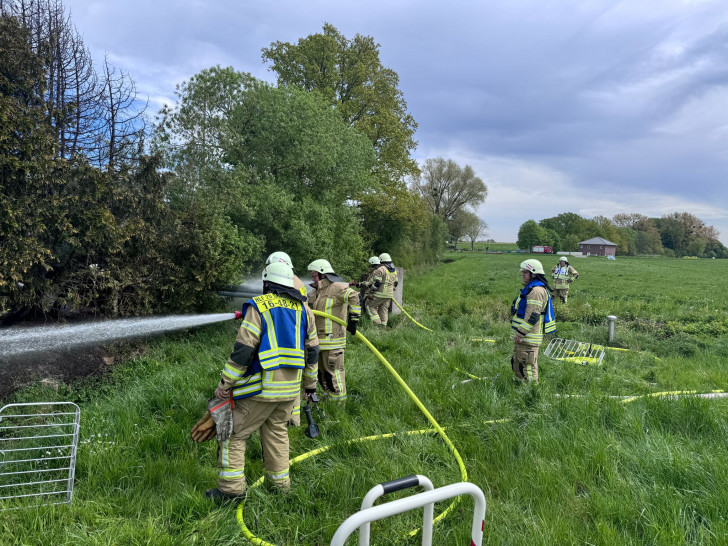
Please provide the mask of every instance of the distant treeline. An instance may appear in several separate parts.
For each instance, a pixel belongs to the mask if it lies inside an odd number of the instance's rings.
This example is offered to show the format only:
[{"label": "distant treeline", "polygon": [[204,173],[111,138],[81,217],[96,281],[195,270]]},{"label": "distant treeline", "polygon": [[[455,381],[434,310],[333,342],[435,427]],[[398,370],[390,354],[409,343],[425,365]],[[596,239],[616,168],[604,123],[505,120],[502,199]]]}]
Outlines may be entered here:
[{"label": "distant treeline", "polygon": [[635,213],[630,214],[622,213],[615,215],[612,219],[602,216],[598,216],[591,219],[584,218],[575,213],[565,213],[539,221],[529,220],[520,226],[517,243],[519,248],[528,249],[535,245],[550,245],[557,251],[577,251],[579,242],[595,237],[601,237],[615,243],[618,255],[663,255],[673,257],[692,256],[710,258],[728,258],[728,249],[717,239],[718,233],[713,226],[708,226],[701,220],[688,212],[676,212],[657,218],[650,218],[644,215]]},{"label": "distant treeline", "polygon": [[[78,312],[110,316],[207,309],[217,305],[216,291],[257,269],[269,251],[287,250],[299,273],[315,258],[327,257],[341,274],[359,275],[371,253],[389,252],[403,267],[437,260],[445,244],[447,218],[435,213],[417,188],[410,188],[404,180],[419,178],[420,169],[411,156],[417,124],[407,111],[396,73],[380,65],[378,44],[370,37],[358,35],[350,41],[331,26],[294,44],[275,42],[262,55],[279,79],[276,87],[230,68],[215,67],[202,71],[177,88],[177,104],[163,109],[151,124],[130,76],[106,62],[98,68],[58,0],[0,0],[0,315],[9,310],[55,316]],[[308,62],[313,55],[329,64]]]}]

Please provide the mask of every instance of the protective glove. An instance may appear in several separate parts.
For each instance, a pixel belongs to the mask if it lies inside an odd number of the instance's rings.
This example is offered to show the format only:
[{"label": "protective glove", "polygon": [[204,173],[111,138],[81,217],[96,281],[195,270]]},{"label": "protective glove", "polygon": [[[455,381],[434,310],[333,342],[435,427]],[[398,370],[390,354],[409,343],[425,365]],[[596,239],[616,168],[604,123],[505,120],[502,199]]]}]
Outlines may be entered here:
[{"label": "protective glove", "polygon": [[231,393],[230,398],[223,400],[216,397],[211,398],[208,402],[208,409],[215,423],[218,439],[223,442],[229,439],[233,426],[233,416],[232,411],[234,404]]},{"label": "protective glove", "polygon": [[396,288],[398,285],[398,280],[394,282],[394,287]]},{"label": "protective glove", "polygon": [[199,421],[195,424],[191,430],[191,437],[195,442],[200,443],[210,440],[216,436],[217,432],[214,420],[209,410],[208,410]]},{"label": "protective glove", "polygon": [[356,333],[357,327],[357,321],[349,318],[346,329],[353,337]]},{"label": "protective glove", "polygon": [[567,282],[567,284],[569,284],[573,282],[573,279],[568,279]]},{"label": "protective glove", "polygon": [[316,392],[316,388],[311,388],[313,389],[304,389],[306,396],[317,393]]}]

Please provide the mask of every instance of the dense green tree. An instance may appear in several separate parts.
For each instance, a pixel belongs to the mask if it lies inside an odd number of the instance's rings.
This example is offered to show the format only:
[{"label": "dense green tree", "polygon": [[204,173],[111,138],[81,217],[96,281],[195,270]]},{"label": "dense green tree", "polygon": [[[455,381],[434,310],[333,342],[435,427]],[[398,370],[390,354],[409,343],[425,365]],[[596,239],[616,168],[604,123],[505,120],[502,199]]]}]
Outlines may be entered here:
[{"label": "dense green tree", "polygon": [[43,240],[46,236],[51,236],[57,219],[52,212],[39,205],[45,200],[54,199],[52,184],[48,184],[55,152],[52,127],[44,109],[44,76],[42,60],[30,49],[28,31],[20,26],[14,17],[2,15],[0,19],[0,299],[0,307],[7,308],[20,294],[18,283],[28,284],[24,294],[31,294],[33,290],[30,280],[34,271],[44,272],[51,268],[53,254]]},{"label": "dense green tree", "polygon": [[335,107],[345,122],[367,136],[377,154],[376,172],[383,187],[398,183],[408,176],[416,173],[418,167],[410,155],[416,146],[413,136],[418,126],[408,111],[403,94],[398,88],[399,78],[396,72],[381,65],[378,45],[371,36],[356,35],[353,39],[347,39],[332,25],[325,23],[321,32],[299,39],[297,43],[275,42],[263,50],[263,60],[271,63],[271,70],[277,74],[279,86],[291,86],[318,93],[327,104]]},{"label": "dense green tree", "polygon": [[[435,222],[417,197],[404,182],[407,177],[416,177],[420,170],[411,155],[417,144],[413,137],[418,125],[407,109],[403,93],[398,89],[399,78],[396,72],[381,65],[379,46],[371,36],[356,35],[353,39],[346,38],[332,25],[325,23],[321,32],[299,39],[297,43],[275,42],[263,50],[263,60],[270,63],[280,86],[294,87],[321,96],[327,105],[332,106],[346,123],[367,137],[375,153],[376,161],[372,170],[379,183],[378,190],[360,195],[358,201],[366,238],[374,249],[383,249],[398,256],[398,263],[410,264],[432,260],[438,251],[425,252],[421,249],[436,249],[442,247],[444,239],[436,244],[430,239],[433,233],[441,234],[441,222]],[[437,226],[431,229],[424,226]]]},{"label": "dense green tree", "polygon": [[575,213],[569,212],[562,213],[554,217],[541,220],[539,223],[542,227],[555,231],[562,239],[569,235],[575,235],[580,241],[596,235],[594,232],[595,225],[590,225],[588,220]]},{"label": "dense green tree", "polygon": [[344,123],[317,95],[285,87],[277,88],[262,84],[245,91],[243,100],[234,107],[229,119],[230,137],[224,146],[225,161],[234,166],[249,166],[257,179],[272,177],[280,188],[288,190],[295,196],[311,195],[320,200],[340,204],[377,188],[371,173],[374,160],[373,149],[364,136]]},{"label": "dense green tree", "polygon": [[164,109],[154,142],[177,176],[170,199],[172,203],[204,203],[206,208],[230,220],[240,233],[252,235],[250,242],[259,241],[264,251],[286,250],[298,265],[326,255],[341,271],[354,271],[366,255],[358,203],[376,193],[378,185],[371,172],[376,158],[371,144],[363,134],[350,126],[316,93],[309,93],[293,87],[273,87],[234,70],[216,67],[203,71],[179,87],[177,106]]},{"label": "dense green tree", "polygon": [[530,252],[533,246],[540,245],[548,245],[552,242],[550,232],[541,226],[535,221],[531,219],[526,221],[519,227],[517,245],[519,249],[527,250]]},{"label": "dense green tree", "polygon": [[728,258],[728,250],[721,242],[716,239],[712,239],[708,241],[705,250],[705,257],[710,258]]},{"label": "dense green tree", "polygon": [[230,138],[224,147],[225,161],[238,170],[246,170],[250,173],[256,210],[245,227],[265,240],[267,251],[286,249],[298,264],[316,257],[327,256],[341,271],[352,271],[366,256],[355,200],[377,189],[376,179],[371,175],[375,157],[371,145],[362,134],[346,124],[318,95],[287,87],[277,88],[262,84],[250,88],[230,115]]},{"label": "dense green tree", "polygon": [[[675,212],[670,214],[664,215],[659,219],[653,219],[660,233],[662,243],[664,247],[674,250],[676,256],[682,256],[690,253],[689,246],[695,241],[701,239],[705,240],[707,246],[707,241],[717,239],[718,234],[713,226],[708,226],[701,220],[691,213],[683,212]],[[700,247],[693,245],[694,249]]]},{"label": "dense green tree", "polygon": [[408,267],[416,264],[436,261],[441,255],[447,230],[441,220],[430,213],[424,201],[415,194],[405,188],[390,188],[390,192],[369,192],[360,199],[360,208],[362,212],[365,236],[376,255],[386,251],[396,258],[397,265]]},{"label": "dense green tree", "polygon": [[560,250],[572,252],[578,251],[578,247],[579,243],[582,239],[578,235],[574,234],[567,234],[561,241]]}]

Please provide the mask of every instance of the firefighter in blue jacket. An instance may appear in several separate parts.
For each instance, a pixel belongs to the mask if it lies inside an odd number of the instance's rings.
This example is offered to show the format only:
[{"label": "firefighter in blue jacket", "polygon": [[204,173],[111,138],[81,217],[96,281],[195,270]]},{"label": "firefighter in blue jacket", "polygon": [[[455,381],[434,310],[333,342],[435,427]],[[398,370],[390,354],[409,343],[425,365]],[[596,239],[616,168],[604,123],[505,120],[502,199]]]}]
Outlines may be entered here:
[{"label": "firefighter in blue jacket", "polygon": [[274,485],[284,490],[290,488],[289,467],[289,444],[287,426],[302,383],[306,394],[315,393],[317,382],[318,340],[314,316],[304,303],[307,297],[295,288],[293,271],[288,264],[276,261],[266,266],[262,274],[264,294],[248,301],[243,307],[243,320],[232,352],[223,370],[215,396],[221,400],[233,399],[232,432],[228,438],[219,442],[217,488],[208,490],[206,495],[217,500],[245,498],[246,486],[244,472],[246,441],[255,430],[259,430],[265,458],[264,465],[266,478]]},{"label": "firefighter in blue jacket", "polygon": [[519,264],[524,287],[514,301],[511,310],[511,335],[514,342],[514,349],[511,361],[513,371],[517,380],[538,382],[538,356],[539,348],[543,340],[544,334],[553,333],[556,329],[552,300],[550,294],[552,290],[546,279],[543,267],[540,261],[533,259],[528,259]]}]

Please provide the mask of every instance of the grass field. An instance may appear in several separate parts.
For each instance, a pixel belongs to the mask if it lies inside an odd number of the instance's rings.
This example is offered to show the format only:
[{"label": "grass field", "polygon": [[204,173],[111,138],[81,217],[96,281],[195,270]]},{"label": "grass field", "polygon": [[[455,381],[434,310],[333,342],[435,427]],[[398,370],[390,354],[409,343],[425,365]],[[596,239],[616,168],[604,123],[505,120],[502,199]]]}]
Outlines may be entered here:
[{"label": "grass field", "polygon": [[489,243],[476,241],[474,245],[467,241],[459,241],[455,244],[455,248],[470,251],[473,247],[477,251],[485,251],[487,247],[489,252],[514,252],[518,250],[518,246],[515,242],[511,243],[505,243],[501,242]]},{"label": "grass field", "polygon": [[[608,314],[618,315],[615,346],[630,349],[625,352],[608,351],[600,368],[540,358],[540,385],[515,385],[511,375],[508,309],[521,284],[517,266],[524,256],[451,253],[442,265],[406,275],[404,308],[434,332],[423,331],[400,314],[384,332],[365,322],[361,330],[384,355],[443,427],[463,458],[470,480],[483,488],[487,499],[484,544],[725,544],[728,533],[728,399],[641,397],[627,403],[609,396],[645,395],[667,391],[728,389],[728,293],[722,287],[728,268],[727,261],[620,258],[614,261],[597,258],[574,259],[572,263],[582,276],[572,285],[568,306],[557,306],[558,337],[606,344]],[[155,340],[145,355],[127,362],[102,381],[80,383],[56,392],[34,387],[18,392],[14,401],[61,399],[77,401],[82,407],[82,432],[73,505],[0,512],[0,542],[7,544],[242,544],[235,506],[216,507],[202,497],[205,489],[215,485],[215,444],[196,445],[189,438],[189,430],[202,413],[235,338],[234,323],[230,322]],[[292,491],[287,497],[261,488],[250,489],[243,514],[250,531],[274,545],[326,545],[340,523],[359,508],[364,493],[377,483],[416,473],[428,476],[437,487],[461,480],[454,456],[436,435],[410,435],[352,444],[346,441],[365,436],[425,429],[430,424],[364,344],[355,339],[347,348],[347,406],[327,406],[319,439],[307,439],[302,428],[290,431],[292,457],[329,444],[334,448],[291,467]],[[468,544],[472,503],[467,499],[435,527],[434,544]],[[401,538],[421,524],[421,511],[372,525],[372,544],[420,544],[420,538]],[[254,435],[248,446],[246,473],[250,485],[263,474],[259,439]],[[495,344],[471,341],[485,337],[497,340]],[[543,264],[549,270],[556,262],[550,256]],[[469,381],[466,373],[487,379]]]}]

